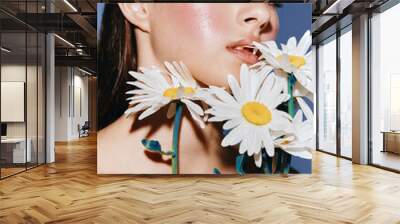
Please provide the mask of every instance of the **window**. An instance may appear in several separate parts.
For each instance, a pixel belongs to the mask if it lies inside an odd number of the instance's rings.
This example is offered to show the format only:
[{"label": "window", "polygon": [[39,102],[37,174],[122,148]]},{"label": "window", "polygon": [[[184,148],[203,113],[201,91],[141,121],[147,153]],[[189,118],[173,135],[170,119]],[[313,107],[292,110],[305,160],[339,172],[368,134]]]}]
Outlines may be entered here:
[{"label": "window", "polygon": [[318,149],[324,151],[332,153],[336,153],[336,91],[336,41],[335,37],[332,37],[331,40],[319,46],[318,53],[319,64],[318,65],[318,127]]},{"label": "window", "polygon": [[[2,128],[0,150],[0,178],[4,178],[11,175],[18,173],[45,163],[45,62],[46,56],[45,47],[46,41],[44,33],[18,19],[9,14],[0,11],[0,17],[8,23],[0,23],[0,45],[1,49],[0,66],[0,83],[1,101],[0,110],[2,115],[0,120]],[[43,12],[44,1],[7,1],[1,0],[0,7],[18,8],[20,13],[19,16],[25,16]]]},{"label": "window", "polygon": [[400,105],[399,101],[400,89],[400,70],[398,65],[399,61],[400,43],[399,44],[400,34],[395,27],[398,27],[398,21],[400,21],[400,3],[381,13],[374,14],[371,20],[371,80],[371,95],[370,100],[371,108],[370,117],[371,123],[370,128],[372,145],[371,152],[371,161],[373,164],[397,170],[400,170],[400,132],[395,132],[400,130]]},{"label": "window", "polygon": [[341,143],[340,152],[341,156],[352,158],[352,37],[351,26],[344,30],[340,37],[340,145]]}]

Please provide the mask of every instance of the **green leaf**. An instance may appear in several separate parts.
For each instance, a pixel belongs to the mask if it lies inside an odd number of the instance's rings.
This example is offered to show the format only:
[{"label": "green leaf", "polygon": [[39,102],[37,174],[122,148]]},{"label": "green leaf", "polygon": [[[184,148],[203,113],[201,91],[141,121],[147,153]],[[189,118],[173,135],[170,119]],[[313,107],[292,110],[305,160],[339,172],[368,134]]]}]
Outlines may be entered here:
[{"label": "green leaf", "polygon": [[289,173],[290,169],[291,155],[286,152],[284,152],[283,155],[283,165],[282,163],[283,170],[283,174],[287,175]]},{"label": "green leaf", "polygon": [[279,154],[278,150],[277,152],[276,150],[275,153],[272,159],[271,170],[272,173],[275,173],[277,169],[277,163],[279,162],[277,162]]},{"label": "green leaf", "polygon": [[[267,155],[265,151],[261,152],[264,154],[263,156],[263,170],[265,174],[272,174],[272,158]],[[264,156],[265,155],[266,155],[265,158]]]},{"label": "green leaf", "polygon": [[220,170],[217,168],[213,168],[213,173],[219,175],[221,174]]},{"label": "green leaf", "polygon": [[239,175],[244,175],[245,173],[243,169],[244,156],[245,156],[244,154],[240,154],[236,156],[236,170]]},{"label": "green leaf", "polygon": [[173,156],[173,152],[172,151],[168,151],[166,152],[161,150],[161,146],[159,142],[156,140],[141,139],[143,140],[141,142],[143,145],[147,150],[156,153],[160,153],[158,154]]},{"label": "green leaf", "polygon": [[162,152],[160,143],[156,140],[141,139],[143,140],[141,142],[146,149],[153,152],[157,152],[161,153]]}]

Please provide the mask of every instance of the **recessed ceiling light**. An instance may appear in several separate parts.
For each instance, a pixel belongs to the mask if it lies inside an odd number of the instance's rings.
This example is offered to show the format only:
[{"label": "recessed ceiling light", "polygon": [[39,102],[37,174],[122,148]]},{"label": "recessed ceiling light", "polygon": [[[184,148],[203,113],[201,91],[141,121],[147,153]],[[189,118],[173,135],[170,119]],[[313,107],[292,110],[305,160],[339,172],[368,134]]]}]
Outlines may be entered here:
[{"label": "recessed ceiling light", "polygon": [[66,44],[73,48],[75,48],[75,45],[74,45],[70,42],[60,36],[56,34],[53,35],[56,37]]},{"label": "recessed ceiling light", "polygon": [[67,4],[73,11],[78,12],[78,10],[67,0],[63,0],[65,4]]},{"label": "recessed ceiling light", "polygon": [[93,74],[85,70],[78,67],[78,71],[79,70],[84,73],[90,76]]},{"label": "recessed ceiling light", "polygon": [[0,47],[1,51],[8,53],[9,53],[12,51],[4,47],[1,47],[1,49]]}]

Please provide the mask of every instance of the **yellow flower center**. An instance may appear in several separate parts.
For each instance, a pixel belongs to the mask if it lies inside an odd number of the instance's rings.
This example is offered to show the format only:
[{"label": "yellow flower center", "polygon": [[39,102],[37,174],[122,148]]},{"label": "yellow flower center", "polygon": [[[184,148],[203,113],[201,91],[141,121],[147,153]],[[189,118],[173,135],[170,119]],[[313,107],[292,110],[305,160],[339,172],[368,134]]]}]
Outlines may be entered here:
[{"label": "yellow flower center", "polygon": [[[306,62],[305,58],[301,56],[290,55],[288,56],[290,64],[294,65],[297,69],[305,65],[306,63]],[[276,58],[279,61],[281,61],[283,57],[283,55],[281,55]]]},{"label": "yellow flower center", "polygon": [[194,89],[191,87],[173,87],[175,88],[170,88],[164,91],[163,96],[168,97],[174,99],[176,99],[185,95],[190,95],[195,93],[195,89]]},{"label": "yellow flower center", "polygon": [[269,123],[272,119],[272,115],[270,110],[264,105],[260,103],[256,102],[249,102],[245,104],[241,107],[241,112],[246,120],[251,123],[257,125],[264,125]]},{"label": "yellow flower center", "polygon": [[287,145],[291,142],[289,140],[285,140],[280,144],[283,145]]}]

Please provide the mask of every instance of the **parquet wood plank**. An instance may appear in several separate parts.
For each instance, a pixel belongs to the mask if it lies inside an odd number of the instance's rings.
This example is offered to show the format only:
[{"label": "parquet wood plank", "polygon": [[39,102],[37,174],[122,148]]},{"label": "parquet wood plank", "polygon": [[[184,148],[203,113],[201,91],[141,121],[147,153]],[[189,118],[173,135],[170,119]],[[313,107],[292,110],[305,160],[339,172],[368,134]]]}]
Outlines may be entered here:
[{"label": "parquet wood plank", "polygon": [[100,176],[96,174],[96,136],[91,136],[82,140],[56,144],[56,163],[42,166],[0,181],[0,223],[154,223],[364,223],[400,223],[400,175],[372,167],[353,164],[349,161],[318,152],[315,153],[313,163],[313,175],[292,175],[288,177],[255,175],[243,176],[187,176],[183,177],[163,176],[148,176],[110,175]]}]

